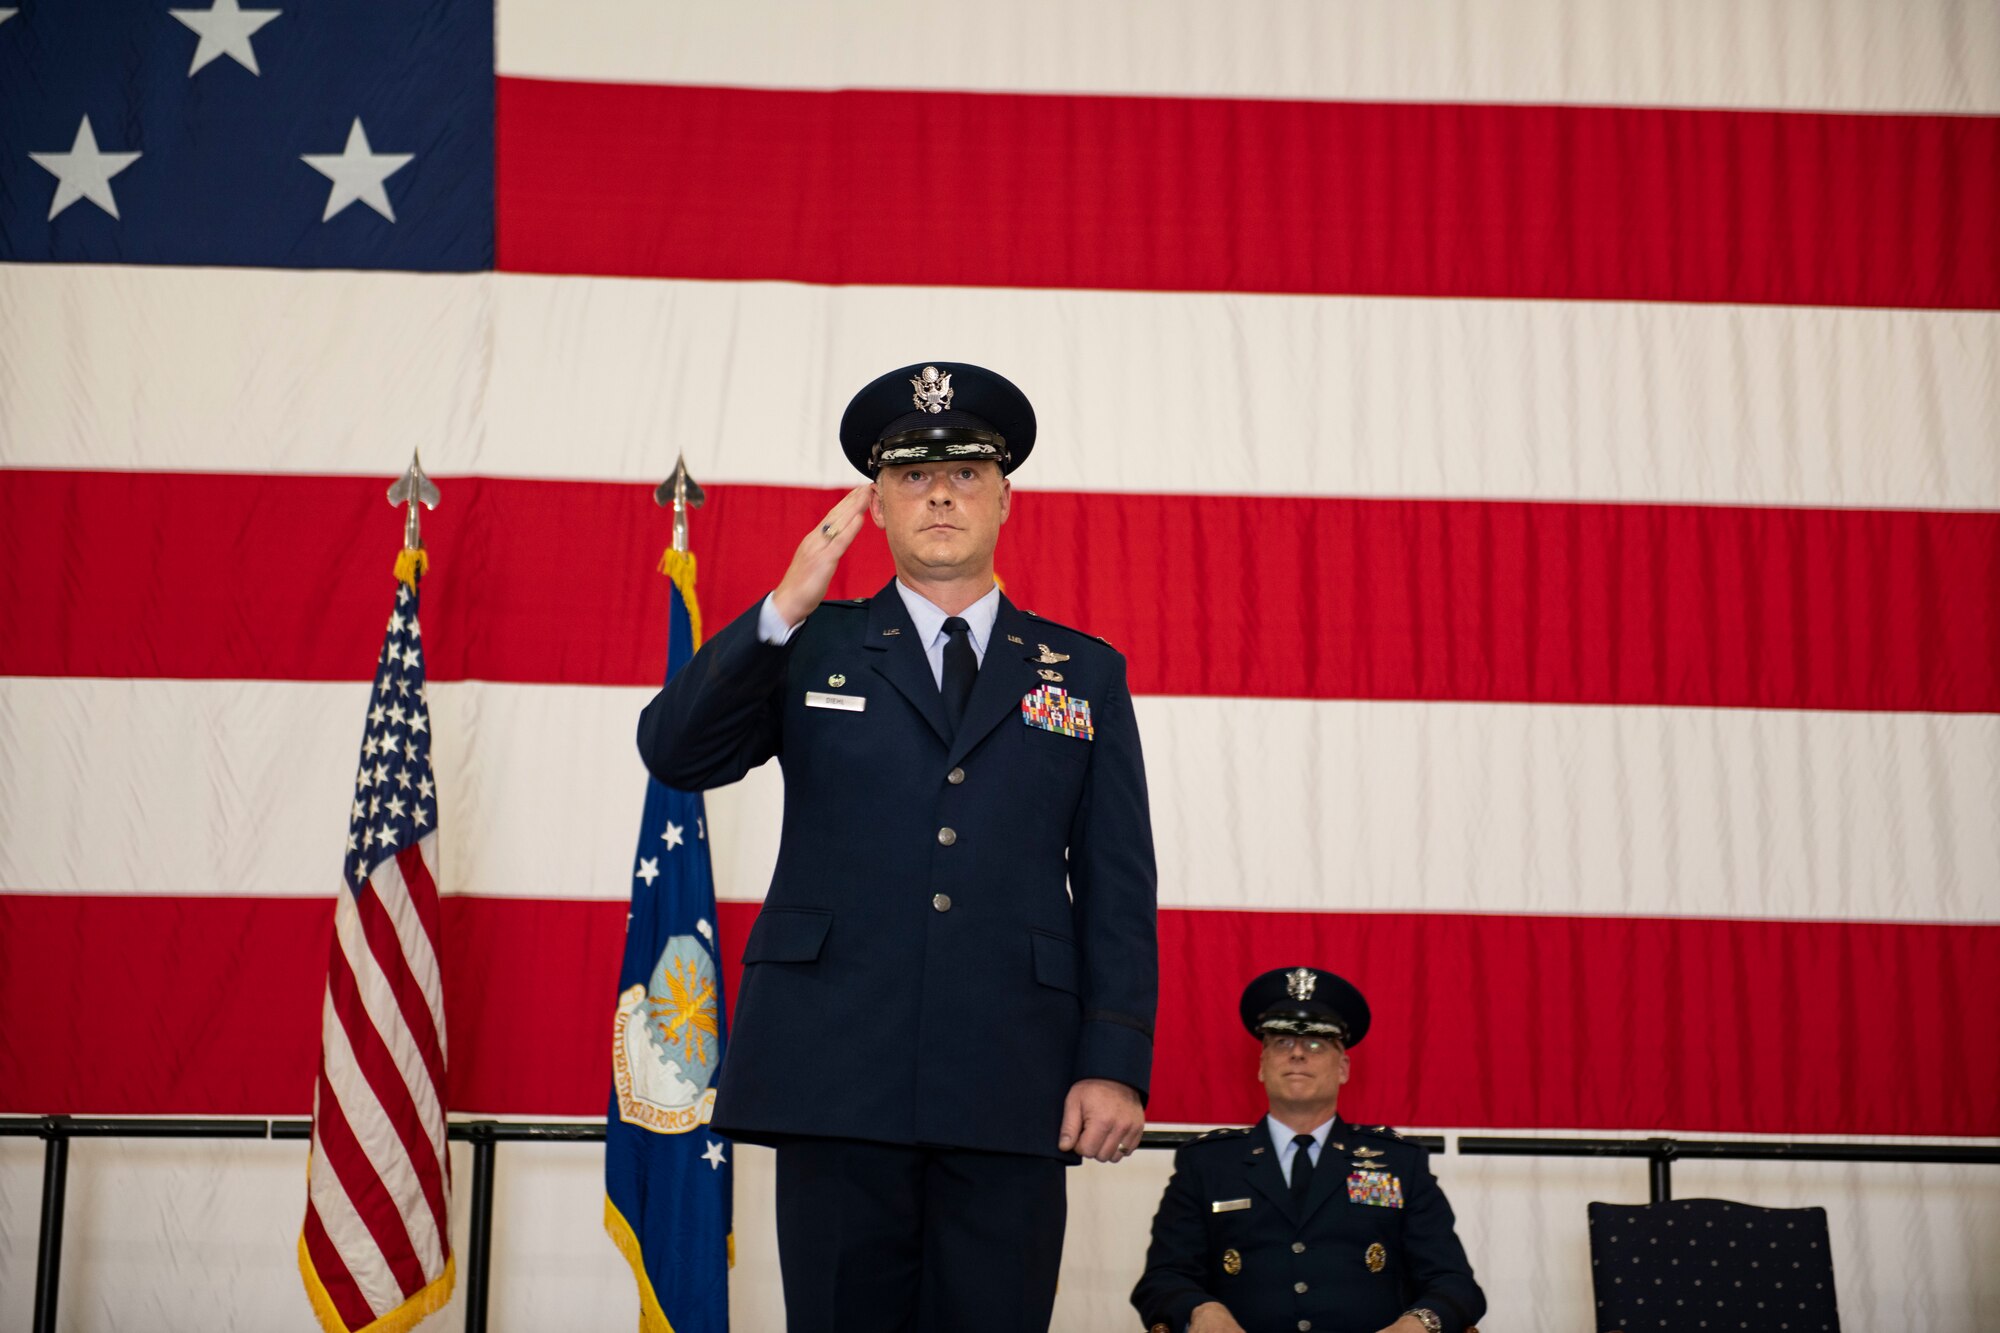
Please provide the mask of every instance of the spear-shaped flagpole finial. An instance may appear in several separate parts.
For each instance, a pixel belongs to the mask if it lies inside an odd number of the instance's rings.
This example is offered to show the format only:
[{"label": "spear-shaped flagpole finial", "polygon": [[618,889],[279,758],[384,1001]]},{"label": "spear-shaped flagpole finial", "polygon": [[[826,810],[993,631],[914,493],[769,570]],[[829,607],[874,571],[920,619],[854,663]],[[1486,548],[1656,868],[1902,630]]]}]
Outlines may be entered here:
[{"label": "spear-shaped flagpole finial", "polygon": [[440,499],[439,489],[422,469],[418,451],[413,451],[412,461],[407,471],[388,488],[387,496],[389,504],[406,506],[404,549],[408,551],[421,550],[419,506],[435,509]]},{"label": "spear-shaped flagpole finial", "polygon": [[656,488],[654,495],[656,503],[673,510],[673,527],[672,550],[683,553],[689,552],[687,510],[703,506],[705,494],[688,472],[684,455],[680,455],[671,475]]}]

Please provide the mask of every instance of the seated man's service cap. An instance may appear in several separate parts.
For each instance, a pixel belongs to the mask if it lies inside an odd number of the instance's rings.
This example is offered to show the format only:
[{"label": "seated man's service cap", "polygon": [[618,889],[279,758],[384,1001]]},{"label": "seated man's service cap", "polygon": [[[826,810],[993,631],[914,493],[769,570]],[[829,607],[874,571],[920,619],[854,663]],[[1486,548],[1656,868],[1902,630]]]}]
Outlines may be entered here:
[{"label": "seated man's service cap", "polygon": [[1244,990],[1239,1007],[1242,1021],[1251,1034],[1260,1037],[1267,1033],[1333,1036],[1346,1047],[1356,1046],[1366,1034],[1372,1021],[1369,1006],[1360,991],[1344,978],[1327,971],[1302,966],[1272,970],[1253,979]]},{"label": "seated man's service cap", "polygon": [[841,448],[855,468],[873,479],[883,468],[906,464],[987,460],[997,462],[1003,474],[1010,473],[1026,459],[1035,442],[1036,424],[1033,408],[1021,390],[1003,376],[977,365],[939,361],[916,364],[885,373],[860,390],[845,409],[840,426]]}]

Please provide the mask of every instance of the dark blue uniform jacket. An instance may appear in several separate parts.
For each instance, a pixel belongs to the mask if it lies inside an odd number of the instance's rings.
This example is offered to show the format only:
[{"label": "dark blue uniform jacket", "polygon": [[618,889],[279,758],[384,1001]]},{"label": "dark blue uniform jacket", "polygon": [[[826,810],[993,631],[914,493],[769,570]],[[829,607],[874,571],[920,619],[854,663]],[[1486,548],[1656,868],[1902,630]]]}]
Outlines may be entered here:
[{"label": "dark blue uniform jacket", "polygon": [[[785,770],[783,832],[775,873],[742,955],[744,972],[713,1118],[717,1131],[757,1143],[804,1135],[945,1146],[1055,1157],[1064,1095],[1076,1079],[1101,1076],[1148,1091],[1156,997],[1156,879],[1142,754],[1122,656],[1100,640],[1018,611],[1004,596],[964,718],[954,735],[917,633],[892,582],[870,600],[823,603],[782,648],[759,641],[755,606],[713,638],[643,711],[637,738],[648,769],[665,784],[694,791],[730,784],[775,755]],[[1094,740],[1039,728],[1024,721],[1022,700],[1044,685],[1043,670],[1061,675],[1060,688],[1089,703]],[[809,692],[865,700],[861,708],[808,707]],[[1040,664],[1040,643],[1069,660]]]},{"label": "dark blue uniform jacket", "polygon": [[[1155,1216],[1146,1269],[1131,1298],[1145,1325],[1182,1333],[1195,1307],[1212,1299],[1225,1305],[1248,1333],[1377,1333],[1413,1307],[1428,1307],[1439,1316],[1446,1333],[1462,1333],[1484,1313],[1485,1302],[1455,1231],[1453,1213],[1428,1166],[1428,1151],[1384,1128],[1366,1129],[1336,1120],[1319,1157],[1305,1207],[1295,1208],[1264,1121],[1249,1129],[1216,1131],[1177,1150],[1174,1173]],[[1401,1206],[1351,1201],[1349,1181],[1356,1160],[1375,1162],[1400,1185]]]}]

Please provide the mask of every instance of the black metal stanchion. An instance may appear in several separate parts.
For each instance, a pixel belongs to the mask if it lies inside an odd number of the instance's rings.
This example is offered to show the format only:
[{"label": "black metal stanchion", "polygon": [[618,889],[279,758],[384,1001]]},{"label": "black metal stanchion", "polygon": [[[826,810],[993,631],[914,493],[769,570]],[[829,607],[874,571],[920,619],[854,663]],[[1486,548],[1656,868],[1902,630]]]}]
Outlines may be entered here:
[{"label": "black metal stanchion", "polygon": [[1650,1202],[1656,1204],[1672,1199],[1671,1171],[1672,1145],[1669,1140],[1666,1150],[1649,1157],[1649,1184]]},{"label": "black metal stanchion", "polygon": [[59,1291],[69,1143],[66,1123],[63,1117],[48,1117],[45,1121],[46,1149],[32,1328],[35,1333],[55,1333]]},{"label": "black metal stanchion", "polygon": [[474,1122],[462,1127],[472,1146],[473,1171],[468,1250],[465,1272],[465,1333],[485,1333],[487,1324],[494,1182],[497,1148],[492,1122]]}]

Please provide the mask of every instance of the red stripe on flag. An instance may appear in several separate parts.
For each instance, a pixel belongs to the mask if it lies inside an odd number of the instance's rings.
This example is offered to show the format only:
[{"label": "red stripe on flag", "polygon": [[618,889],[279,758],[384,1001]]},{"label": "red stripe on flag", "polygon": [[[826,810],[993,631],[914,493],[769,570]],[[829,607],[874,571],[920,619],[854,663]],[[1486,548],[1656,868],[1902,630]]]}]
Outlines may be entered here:
[{"label": "red stripe on flag", "polygon": [[[2000,1049],[2000,926],[1475,915],[1169,911],[1161,914],[1162,996],[1151,1116],[1158,1122],[1246,1123],[1258,1110],[1252,1048],[1235,1015],[1240,985],[1261,969],[1310,963],[1353,977],[1375,1005],[1375,1030],[1358,1052],[1345,1108],[1372,1121],[1465,1127],[1796,1134],[2000,1135],[2000,1065],[1964,1053]],[[16,1113],[305,1114],[316,1053],[295,1039],[318,1021],[312,939],[327,910],[321,900],[0,896],[0,1109]],[[626,907],[622,902],[446,898],[454,1109],[466,1114],[599,1115],[609,1086],[610,1028]],[[85,1033],[118,1029],[155,1062],[142,1067],[73,1059]],[[754,903],[720,905],[730,996]],[[216,974],[259,995],[259,1004],[208,1005],[201,997]],[[105,988],[97,959],[120,958],[124,987]],[[1895,1051],[1894,1078],[1865,1063],[1866,1051]],[[134,1011],[124,993],[150,997]]]},{"label": "red stripe on flag", "polygon": [[448,1086],[443,1045],[433,1017],[430,999],[413,973],[389,914],[379,899],[377,890],[373,886],[358,899],[360,921],[371,956],[393,993],[407,1031],[422,1059],[434,1087],[442,1089]]},{"label": "red stripe on flag", "polygon": [[[1345,975],[1368,996],[1375,1019],[1341,1103],[1350,1120],[1449,1126],[1706,1130],[1809,1134],[2000,1132],[2000,1062],[1967,1059],[1966,1052],[2000,1050],[2000,927],[1455,914],[1174,911],[1160,914],[1161,1002],[1151,1114],[1155,1119],[1247,1123],[1266,1109],[1254,1073],[1257,1047],[1237,1019],[1237,996],[1247,979],[1270,968],[1312,965]],[[1895,1051],[1892,1076],[1867,1053]]]},{"label": "red stripe on flag", "polygon": [[403,877],[408,895],[418,920],[430,942],[433,957],[443,959],[440,894],[422,853],[416,846],[398,851],[394,859]]},{"label": "red stripe on flag", "polygon": [[313,1131],[337,1178],[336,1183],[351,1202],[406,1300],[427,1284],[399,1208],[388,1187],[376,1171],[352,1129],[329,1079],[322,1073]]},{"label": "red stripe on flag", "polygon": [[1990,117],[1517,105],[1315,103],[1268,100],[885,91],[787,91],[499,79],[497,113],[499,268],[535,272],[850,283],[1727,302],[1990,309],[2000,305],[2000,121]]},{"label": "red stripe on flag", "polygon": [[[1020,494],[999,548],[1000,570],[1016,603],[1107,637],[1129,655],[1134,689],[1147,694],[1885,710],[2000,712],[2000,513],[1036,492]],[[0,555],[15,569],[39,568],[60,551],[61,576],[0,581],[0,622],[38,628],[0,640],[0,674],[359,680],[372,672],[385,564],[354,558],[351,534],[382,522],[378,479],[11,471],[0,473]],[[668,582],[652,569],[666,526],[645,485],[455,478],[450,504],[425,520],[435,564],[424,586],[429,679],[649,685],[661,679]],[[782,576],[794,533],[811,530],[837,491],[717,484],[693,534],[711,628],[754,603]],[[871,595],[892,570],[881,535],[869,528],[841,565],[833,596]],[[1135,573],[1154,595],[1133,596]]]},{"label": "red stripe on flag", "polygon": [[314,1204],[308,1199],[303,1235],[315,1274],[348,1331],[362,1329],[375,1320],[375,1314],[360,1291],[338,1250],[327,1233]]},{"label": "red stripe on flag", "polygon": [[[423,1117],[385,1039],[370,1017],[344,951],[336,947],[330,960],[328,975],[329,1001],[345,1032],[358,1069],[374,1093],[413,1168],[432,1213],[439,1236],[448,1238],[447,1195],[443,1173],[445,1165],[430,1139]],[[432,1084],[428,1099],[437,1103],[442,1118],[441,1085]]]}]

